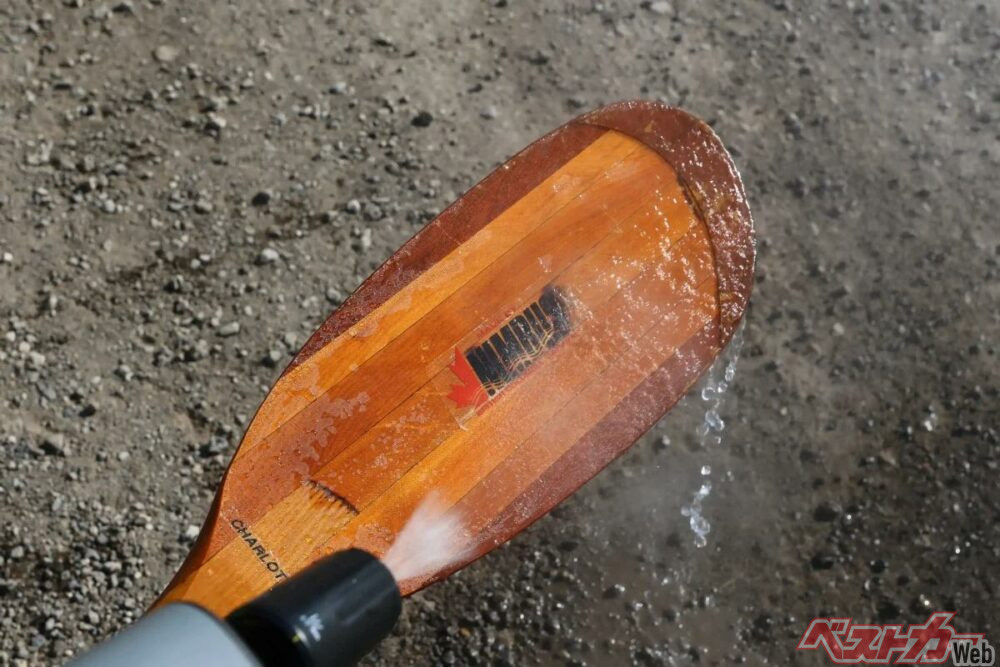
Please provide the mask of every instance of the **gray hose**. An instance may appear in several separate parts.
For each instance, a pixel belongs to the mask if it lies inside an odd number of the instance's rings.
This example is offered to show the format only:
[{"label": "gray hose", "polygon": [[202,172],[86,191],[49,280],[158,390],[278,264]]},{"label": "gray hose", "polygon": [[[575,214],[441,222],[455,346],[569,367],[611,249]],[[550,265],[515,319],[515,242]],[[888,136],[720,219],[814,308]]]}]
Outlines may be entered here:
[{"label": "gray hose", "polygon": [[70,662],[69,667],[261,667],[261,663],[252,654],[229,626],[199,607],[186,603],[173,603],[155,611],[95,648]]}]

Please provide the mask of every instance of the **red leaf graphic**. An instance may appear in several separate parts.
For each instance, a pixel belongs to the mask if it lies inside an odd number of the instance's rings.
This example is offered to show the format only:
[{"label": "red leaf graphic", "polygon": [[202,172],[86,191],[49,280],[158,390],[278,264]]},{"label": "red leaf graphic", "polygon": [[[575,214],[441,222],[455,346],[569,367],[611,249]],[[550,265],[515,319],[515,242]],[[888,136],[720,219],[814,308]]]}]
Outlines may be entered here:
[{"label": "red leaf graphic", "polygon": [[448,397],[460,407],[473,407],[478,409],[488,401],[488,395],[465,356],[456,348],[455,353],[455,361],[449,366],[461,383],[453,385]]}]

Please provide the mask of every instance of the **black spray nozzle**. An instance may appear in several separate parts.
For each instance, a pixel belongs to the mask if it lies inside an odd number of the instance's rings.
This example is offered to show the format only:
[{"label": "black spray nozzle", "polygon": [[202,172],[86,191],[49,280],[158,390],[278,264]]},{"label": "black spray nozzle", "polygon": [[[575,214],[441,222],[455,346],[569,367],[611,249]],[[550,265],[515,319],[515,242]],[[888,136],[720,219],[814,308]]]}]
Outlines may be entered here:
[{"label": "black spray nozzle", "polygon": [[281,665],[313,667],[354,664],[392,630],[401,610],[400,592],[391,572],[374,556],[364,551],[351,549],[324,558],[261,596],[232,612],[226,620],[265,665]]}]

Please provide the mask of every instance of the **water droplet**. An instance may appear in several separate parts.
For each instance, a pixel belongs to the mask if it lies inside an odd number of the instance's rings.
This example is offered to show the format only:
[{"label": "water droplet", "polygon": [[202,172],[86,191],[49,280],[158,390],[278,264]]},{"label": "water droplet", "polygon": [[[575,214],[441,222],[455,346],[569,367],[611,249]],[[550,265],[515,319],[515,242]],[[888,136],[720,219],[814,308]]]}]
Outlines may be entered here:
[{"label": "water droplet", "polygon": [[[706,374],[700,394],[702,399],[707,405],[702,423],[696,428],[696,434],[701,445],[705,449],[721,446],[725,427],[725,422],[719,413],[726,393],[735,376],[735,370],[743,340],[743,328],[741,324],[725,352],[713,364]],[[712,526],[702,514],[702,503],[711,491],[711,482],[705,481],[694,495],[692,502],[681,509],[682,516],[688,517],[690,526],[695,535],[694,544],[700,548],[707,545],[707,536]],[[700,469],[701,475],[707,478],[711,473],[711,465],[703,464]]]},{"label": "water droplet", "polygon": [[925,430],[929,432],[934,431],[938,423],[938,415],[932,410],[930,410],[926,418],[922,421],[922,425]]},{"label": "water droplet", "polygon": [[697,548],[701,548],[707,545],[707,536],[711,529],[711,525],[705,518],[702,513],[702,505],[705,498],[710,494],[712,486],[710,482],[704,482],[694,496],[690,505],[682,507],[681,511],[682,515],[688,517],[691,530],[695,533],[695,538],[694,542]]}]

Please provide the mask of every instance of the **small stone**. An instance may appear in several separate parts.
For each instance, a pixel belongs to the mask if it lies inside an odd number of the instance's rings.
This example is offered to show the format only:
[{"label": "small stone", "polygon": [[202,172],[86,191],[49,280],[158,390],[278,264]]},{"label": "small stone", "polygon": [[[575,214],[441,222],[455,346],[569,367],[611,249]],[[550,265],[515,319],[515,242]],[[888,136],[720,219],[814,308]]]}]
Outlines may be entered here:
[{"label": "small stone", "polygon": [[133,371],[129,366],[124,364],[120,364],[115,370],[115,374],[121,379],[125,382],[129,382],[133,379],[134,375]]},{"label": "small stone", "polygon": [[380,220],[385,217],[384,211],[377,205],[373,203],[366,203],[363,208],[363,215],[365,220],[372,221]]},{"label": "small stone", "polygon": [[480,115],[483,119],[490,120],[496,119],[498,116],[498,111],[496,107],[491,105],[487,107],[480,112]]},{"label": "small stone", "polygon": [[818,553],[813,556],[810,562],[812,569],[817,570],[827,570],[832,568],[836,563],[835,557],[829,554],[823,553]]},{"label": "small stone", "polygon": [[169,63],[174,61],[179,55],[179,50],[175,47],[168,45],[160,45],[155,48],[153,52],[153,56],[155,60],[161,63]]},{"label": "small stone", "polygon": [[46,454],[52,456],[66,457],[69,451],[65,443],[65,437],[61,434],[53,434],[44,438],[41,443],[41,449]]},{"label": "small stone", "polygon": [[550,62],[552,56],[550,52],[541,50],[536,50],[532,55],[528,57],[528,62],[538,66],[544,65]]},{"label": "small stone", "polygon": [[613,599],[620,598],[625,595],[626,590],[625,586],[619,583],[611,586],[605,590],[603,596],[607,599]]},{"label": "small stone", "polygon": [[35,351],[30,351],[28,354],[28,365],[33,369],[39,369],[45,366],[46,360],[45,355]]},{"label": "small stone", "polygon": [[260,265],[264,265],[271,264],[279,260],[280,256],[277,250],[268,247],[261,250],[257,258],[257,263]]},{"label": "small stone", "polygon": [[652,13],[663,16],[666,15],[671,14],[673,11],[672,5],[668,2],[661,0],[653,2],[649,5],[649,9]]},{"label": "small stone", "polygon": [[73,171],[76,167],[76,163],[67,155],[56,155],[52,160],[52,164],[61,171]]},{"label": "small stone", "polygon": [[120,451],[117,455],[118,461],[123,462],[127,461],[131,458],[130,452],[126,451]]},{"label": "small stone", "polygon": [[362,207],[360,202],[356,199],[352,199],[345,204],[345,209],[348,213],[353,214],[357,214],[361,211]]},{"label": "small stone", "polygon": [[199,526],[193,524],[189,524],[184,530],[183,537],[187,540],[192,540],[197,538],[200,532]]},{"label": "small stone", "polygon": [[433,117],[431,113],[425,110],[421,111],[412,119],[411,124],[417,127],[428,127],[432,123]]},{"label": "small stone", "polygon": [[344,296],[339,290],[334,287],[329,287],[326,292],[326,297],[329,302],[333,305],[338,306],[344,301]]},{"label": "small stone", "polygon": [[790,112],[785,115],[784,124],[786,132],[796,139],[801,139],[803,132],[803,124],[795,112]]},{"label": "small stone", "polygon": [[200,446],[199,453],[202,457],[209,457],[224,453],[228,447],[226,440],[220,437],[212,437],[209,441]]},{"label": "small stone", "polygon": [[263,190],[256,193],[251,200],[251,205],[259,207],[264,206],[271,202],[272,196],[271,192],[267,190]]},{"label": "small stone", "polygon": [[845,327],[839,322],[833,324],[832,330],[835,335],[840,336],[844,335],[845,331]]},{"label": "small stone", "polygon": [[[937,605],[932,601],[930,597],[923,593],[921,593],[911,601],[910,608],[913,613],[918,614],[925,614],[932,610]],[[13,551],[11,556],[13,559]]]},{"label": "small stone", "polygon": [[228,104],[226,97],[216,96],[209,96],[203,103],[200,108],[202,112],[215,112],[224,109]]},{"label": "small stone", "polygon": [[200,339],[192,345],[185,348],[183,352],[183,358],[188,362],[198,361],[207,357],[210,351],[210,346],[207,341],[203,339]]},{"label": "small stone", "polygon": [[819,522],[831,522],[837,519],[842,514],[842,509],[836,503],[828,502],[823,502],[816,507],[813,513],[814,519]]},{"label": "small stone", "polygon": [[209,200],[200,199],[194,203],[194,212],[201,214],[207,214],[212,212],[214,208],[213,204]]},{"label": "small stone", "polygon": [[25,553],[25,548],[21,545],[17,545],[10,550],[9,555],[10,560],[19,560],[24,557]]},{"label": "small stone", "polygon": [[219,327],[218,331],[218,335],[222,337],[230,337],[240,333],[240,323],[235,321],[234,322],[230,322]]},{"label": "small stone", "polygon": [[884,463],[890,466],[894,467],[898,466],[898,460],[895,454],[892,450],[888,449],[884,449],[879,452],[879,459]]},{"label": "small stone", "polygon": [[332,94],[339,95],[344,93],[347,91],[348,85],[345,81],[338,81],[333,84],[329,87],[328,92]]},{"label": "small stone", "polygon": [[0,262],[7,264],[12,264],[14,260],[14,256],[9,252],[3,252],[0,256]]},{"label": "small stone", "polygon": [[804,179],[800,176],[796,176],[788,182],[787,186],[795,197],[801,199],[805,197],[808,192],[808,185]]},{"label": "small stone", "polygon": [[30,153],[25,156],[25,161],[28,166],[37,166],[49,163],[51,159],[51,153],[52,145],[47,142],[43,142],[38,146],[37,150]]},{"label": "small stone", "polygon": [[213,134],[217,134],[224,130],[228,124],[227,120],[220,115],[213,113],[209,113],[207,116],[205,127],[206,132]]},{"label": "small stone", "polygon": [[273,348],[266,353],[262,360],[263,365],[273,368],[277,366],[281,361],[284,355],[279,349]]}]

